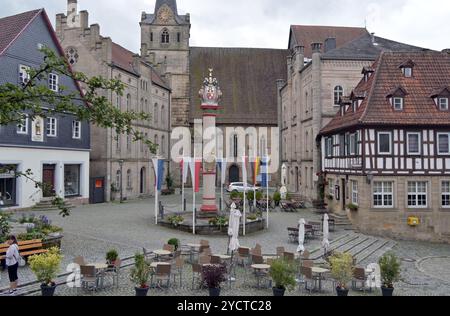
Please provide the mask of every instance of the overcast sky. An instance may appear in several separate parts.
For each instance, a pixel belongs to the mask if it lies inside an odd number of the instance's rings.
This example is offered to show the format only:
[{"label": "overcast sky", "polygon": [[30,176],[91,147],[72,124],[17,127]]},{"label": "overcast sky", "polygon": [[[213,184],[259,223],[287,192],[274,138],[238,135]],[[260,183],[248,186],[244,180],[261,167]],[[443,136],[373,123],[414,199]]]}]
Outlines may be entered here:
[{"label": "overcast sky", "polygon": [[[192,26],[191,35],[191,46],[256,47],[279,48],[287,48],[290,24],[300,24],[350,26],[368,27],[369,31],[374,32],[379,36],[423,47],[439,50],[450,47],[450,0],[327,0],[178,0],[179,14],[190,13]],[[90,24],[100,23],[102,35],[111,37],[114,41],[137,53],[140,46],[140,33],[139,22],[142,11],[153,12],[155,0],[78,0],[80,10],[88,10],[90,15]],[[28,10],[44,7],[54,24],[56,13],[66,13],[66,0],[0,0],[0,17],[16,14]]]}]

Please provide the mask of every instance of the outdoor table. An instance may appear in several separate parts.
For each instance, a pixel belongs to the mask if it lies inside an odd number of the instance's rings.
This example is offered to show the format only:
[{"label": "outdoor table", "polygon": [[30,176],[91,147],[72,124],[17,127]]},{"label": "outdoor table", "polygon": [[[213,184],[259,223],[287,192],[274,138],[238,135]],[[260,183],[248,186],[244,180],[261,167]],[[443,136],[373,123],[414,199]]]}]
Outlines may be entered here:
[{"label": "outdoor table", "polygon": [[214,254],[213,256],[218,257],[222,260],[230,260],[232,257],[229,255]]},{"label": "outdoor table", "polygon": [[153,264],[152,262],[150,266],[152,269],[156,269],[158,265],[171,265],[171,263],[163,262],[153,262]]},{"label": "outdoor table", "polygon": [[170,251],[164,250],[160,249],[162,250],[156,250],[152,252],[156,255],[157,260],[160,256],[168,256],[172,254]]},{"label": "outdoor table", "polygon": [[312,273],[314,274],[318,274],[319,276],[319,289],[317,290],[321,291],[322,289],[322,275],[326,273],[330,272],[330,270],[318,267],[313,267],[312,269]]},{"label": "outdoor table", "polygon": [[104,283],[104,273],[109,267],[109,265],[105,263],[92,263],[87,265],[88,266],[94,266],[96,270],[96,274],[98,273],[100,276],[100,289],[103,289]]},{"label": "outdoor table", "polygon": [[190,247],[190,262],[192,263],[194,262],[193,255],[194,257],[194,253],[198,248],[198,251],[201,247],[201,244],[197,244],[191,243],[192,244],[187,244],[188,247]]},{"label": "outdoor table", "polygon": [[268,270],[272,267],[270,265],[266,264],[254,264],[250,266],[255,270],[256,270],[257,283],[257,287],[259,290],[260,286],[260,275],[257,273],[264,270]]}]

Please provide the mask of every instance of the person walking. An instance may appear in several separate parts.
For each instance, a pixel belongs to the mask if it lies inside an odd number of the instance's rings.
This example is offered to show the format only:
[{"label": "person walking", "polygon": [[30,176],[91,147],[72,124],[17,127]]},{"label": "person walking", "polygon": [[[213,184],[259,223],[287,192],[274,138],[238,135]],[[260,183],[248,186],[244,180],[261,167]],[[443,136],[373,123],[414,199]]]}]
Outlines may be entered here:
[{"label": "person walking", "polygon": [[10,282],[10,287],[9,294],[14,296],[17,292],[18,280],[18,274],[19,260],[20,256],[18,243],[16,237],[12,235],[8,239],[7,243],[9,247],[6,254],[6,264],[8,269],[8,273]]}]

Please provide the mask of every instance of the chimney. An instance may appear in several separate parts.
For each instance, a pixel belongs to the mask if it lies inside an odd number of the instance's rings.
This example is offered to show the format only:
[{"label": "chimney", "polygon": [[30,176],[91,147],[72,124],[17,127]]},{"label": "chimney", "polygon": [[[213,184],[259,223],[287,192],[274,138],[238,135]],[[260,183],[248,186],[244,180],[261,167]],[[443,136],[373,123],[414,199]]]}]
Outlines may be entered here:
[{"label": "chimney", "polygon": [[376,39],[375,34],[373,31],[371,34],[371,41],[373,45],[376,45]]},{"label": "chimney", "polygon": [[311,44],[312,52],[315,53],[321,53],[322,45],[322,43],[316,42]]},{"label": "chimney", "polygon": [[324,52],[326,53],[331,50],[336,49],[337,45],[336,42],[336,38],[327,38],[325,41],[324,48]]}]

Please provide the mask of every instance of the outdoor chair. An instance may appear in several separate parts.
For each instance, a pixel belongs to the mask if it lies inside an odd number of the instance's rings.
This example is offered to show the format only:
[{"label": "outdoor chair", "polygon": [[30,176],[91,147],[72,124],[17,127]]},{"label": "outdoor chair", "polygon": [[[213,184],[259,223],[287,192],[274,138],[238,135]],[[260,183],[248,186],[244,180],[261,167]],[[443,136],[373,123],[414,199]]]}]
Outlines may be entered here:
[{"label": "outdoor chair", "polygon": [[210,259],[210,263],[213,264],[222,264],[222,261],[220,257],[216,256],[211,256]]},{"label": "outdoor chair", "polygon": [[[157,287],[162,288],[163,283],[167,284],[166,285],[166,289],[170,287],[171,272],[171,265],[167,265],[165,264],[163,265],[157,265],[155,274],[152,277],[151,283],[156,285],[154,286]],[[155,283],[153,283],[153,278],[155,279]]]},{"label": "outdoor chair", "polygon": [[287,228],[288,232],[289,242],[292,243],[298,243],[299,237],[299,229],[297,228]]},{"label": "outdoor chair", "polygon": [[232,288],[232,283],[237,281],[236,277],[235,264],[233,263],[230,264],[226,265],[226,269],[227,269],[225,277],[226,281],[227,282],[230,289]]},{"label": "outdoor chair", "polygon": [[80,256],[79,256],[75,258],[73,262],[74,263],[80,266],[81,268],[81,266],[85,266],[86,264],[84,257]]},{"label": "outdoor chair", "polygon": [[314,262],[311,260],[303,260],[302,265],[304,267],[313,268],[314,266]]},{"label": "outdoor chair", "polygon": [[263,249],[259,248],[256,247],[251,250],[251,255],[255,255],[260,256],[262,255],[262,250]]},{"label": "outdoor chair", "polygon": [[246,268],[251,257],[250,256],[250,250],[247,248],[239,248],[238,251],[237,258],[237,262],[242,264],[244,268]]},{"label": "outdoor chair", "polygon": [[359,281],[361,284],[361,288],[358,288],[364,292],[366,291],[366,287],[367,277],[366,272],[364,268],[355,268],[353,274],[352,285],[352,289],[355,290],[357,289],[357,285]]},{"label": "outdoor chair", "polygon": [[199,264],[193,263],[192,266],[192,290],[194,290],[195,286],[196,282],[198,286],[197,288],[200,289],[203,281],[202,266]]},{"label": "outdoor chair", "polygon": [[210,246],[208,245],[201,245],[199,249],[199,254],[203,254],[202,253],[210,251]]},{"label": "outdoor chair", "polygon": [[177,284],[176,279],[178,276],[179,278],[180,289],[182,286],[182,281],[183,271],[185,260],[180,256],[176,258],[175,261],[174,265],[172,267],[172,272],[174,285]]},{"label": "outdoor chair", "polygon": [[211,262],[211,256],[202,255],[199,257],[198,264],[203,265],[212,263]]},{"label": "outdoor chair", "polygon": [[120,271],[122,262],[121,259],[117,259],[113,267],[109,268],[105,273],[105,276],[111,277],[113,282],[113,286],[119,287],[119,283]]},{"label": "outdoor chair", "polygon": [[276,250],[277,258],[280,258],[284,256],[285,248],[283,247],[277,247]]},{"label": "outdoor chair", "polygon": [[284,252],[283,257],[286,260],[290,262],[294,262],[295,260],[295,254],[293,253],[288,252]]},{"label": "outdoor chair", "polygon": [[171,253],[175,252],[175,247],[172,245],[166,244],[163,246],[163,250],[168,251],[172,252]]},{"label": "outdoor chair", "polygon": [[310,256],[310,252],[307,250],[305,250],[302,254],[302,256],[301,256],[303,260],[308,260]]},{"label": "outdoor chair", "polygon": [[264,260],[262,256],[258,255],[252,255],[252,264],[264,264]]},{"label": "outdoor chair", "polygon": [[[82,265],[81,267],[80,265],[81,283],[81,287],[84,289],[91,291],[97,291],[98,287],[98,278],[96,274],[96,270],[95,266],[90,266]],[[91,289],[89,286],[92,284],[92,285]]]},{"label": "outdoor chair", "polygon": [[209,246],[209,244],[210,246],[209,241],[205,240],[201,240],[200,243],[201,246]]},{"label": "outdoor chair", "polygon": [[[311,294],[312,290],[316,288],[316,281],[313,276],[312,268],[310,267],[301,266],[301,274],[303,281],[305,285],[305,290],[309,291]],[[314,285],[314,287],[308,287],[308,284],[310,284],[313,283]]]}]

